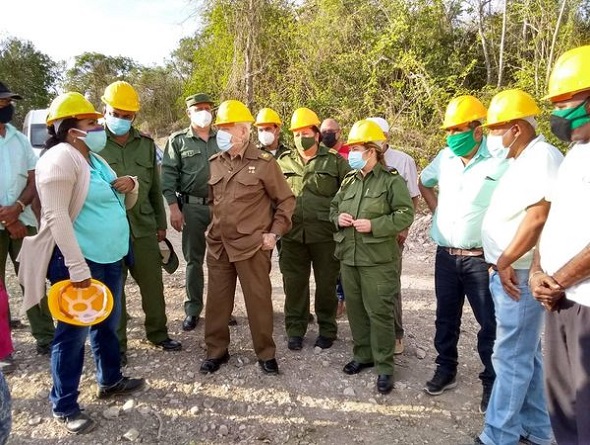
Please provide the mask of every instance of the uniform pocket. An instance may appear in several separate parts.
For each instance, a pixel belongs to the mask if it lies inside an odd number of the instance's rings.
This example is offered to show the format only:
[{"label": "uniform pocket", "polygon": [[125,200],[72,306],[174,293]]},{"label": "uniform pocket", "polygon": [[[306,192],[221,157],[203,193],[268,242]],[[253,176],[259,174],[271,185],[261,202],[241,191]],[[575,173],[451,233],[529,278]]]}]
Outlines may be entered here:
[{"label": "uniform pocket", "polygon": [[240,201],[255,201],[258,197],[261,192],[263,192],[263,187],[261,181],[255,176],[251,174],[246,174],[236,178],[237,185],[234,189],[234,199]]},{"label": "uniform pocket", "polygon": [[338,190],[339,186],[338,176],[335,173],[327,171],[316,171],[308,181],[308,188],[314,193],[321,196],[331,197],[335,195]]}]

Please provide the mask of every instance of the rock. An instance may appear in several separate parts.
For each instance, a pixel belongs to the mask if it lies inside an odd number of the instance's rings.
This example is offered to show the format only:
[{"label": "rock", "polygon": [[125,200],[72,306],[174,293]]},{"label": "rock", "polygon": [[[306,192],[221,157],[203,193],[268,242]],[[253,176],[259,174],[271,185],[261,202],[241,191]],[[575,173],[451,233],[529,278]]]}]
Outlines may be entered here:
[{"label": "rock", "polygon": [[327,360],[323,360],[322,362],[322,366],[324,367],[328,367],[330,366],[330,362]]},{"label": "rock", "polygon": [[49,398],[49,390],[42,390],[37,393],[37,396],[39,399],[46,400]]},{"label": "rock", "polygon": [[426,351],[423,349],[418,347],[417,349],[416,347],[416,356],[417,358],[422,360],[423,359],[426,357]]},{"label": "rock", "polygon": [[33,426],[39,425],[42,421],[41,417],[39,416],[35,416],[28,420],[28,425]]},{"label": "rock", "polygon": [[143,406],[138,407],[137,411],[141,414],[145,416],[149,414],[151,410],[148,406],[143,405]]},{"label": "rock", "polygon": [[186,372],[188,373],[186,374],[189,379],[194,379],[195,377],[195,373],[188,371],[190,372]]},{"label": "rock", "polygon": [[356,395],[354,389],[350,387],[346,387],[348,388],[345,388],[343,394],[346,396],[354,396]]},{"label": "rock", "polygon": [[196,406],[192,406],[189,411],[192,415],[196,416],[200,412],[200,408],[199,407],[195,405]]},{"label": "rock", "polygon": [[376,399],[372,398],[370,398],[369,397],[368,402],[373,404],[377,404],[377,403]]},{"label": "rock", "polygon": [[320,346],[315,346],[314,349],[314,354],[320,354],[322,352],[322,348],[318,347]]},{"label": "rock", "polygon": [[246,425],[242,424],[241,424],[238,429],[240,430],[238,431],[244,431],[246,429]]},{"label": "rock", "polygon": [[136,404],[135,400],[131,399],[128,399],[124,404],[122,408],[123,411],[127,413],[128,412],[129,412],[135,408]]},{"label": "rock", "polygon": [[222,424],[223,425],[220,425],[218,430],[219,434],[223,436],[227,436],[229,433],[229,429],[226,425]]},{"label": "rock", "polygon": [[203,401],[203,405],[206,409],[210,409],[213,408],[214,404],[214,401],[210,399],[207,399]]},{"label": "rock", "polygon": [[119,407],[113,406],[106,409],[102,412],[103,417],[106,419],[113,419],[119,417],[120,411]]},{"label": "rock", "polygon": [[132,428],[133,429],[128,430],[123,436],[125,439],[132,442],[137,440],[139,437],[139,433],[136,429]]}]

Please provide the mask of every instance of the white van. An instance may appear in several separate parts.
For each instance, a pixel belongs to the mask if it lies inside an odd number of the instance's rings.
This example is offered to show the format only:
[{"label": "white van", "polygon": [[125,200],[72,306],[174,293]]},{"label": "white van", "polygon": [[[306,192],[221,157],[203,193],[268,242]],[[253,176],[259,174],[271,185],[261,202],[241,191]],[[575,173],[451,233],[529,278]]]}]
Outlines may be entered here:
[{"label": "white van", "polygon": [[48,111],[47,109],[43,109],[39,110],[30,110],[26,115],[23,126],[23,132],[32,145],[37,156],[39,156],[45,145],[48,135],[46,123],[46,119]]}]

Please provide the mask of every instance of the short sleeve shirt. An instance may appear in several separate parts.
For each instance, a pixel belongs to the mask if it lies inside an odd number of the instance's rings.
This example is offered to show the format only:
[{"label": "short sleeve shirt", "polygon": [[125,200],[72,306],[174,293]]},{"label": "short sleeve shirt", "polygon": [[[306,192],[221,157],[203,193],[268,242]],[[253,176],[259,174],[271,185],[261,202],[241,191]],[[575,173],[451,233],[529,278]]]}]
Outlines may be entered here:
[{"label": "short sleeve shirt", "polygon": [[492,194],[507,166],[506,161],[495,158],[490,155],[486,147],[484,138],[477,152],[467,165],[447,147],[440,151],[436,157],[422,172],[420,179],[422,184],[427,187],[439,186],[438,205],[434,213],[431,231],[431,237],[438,246],[467,249],[482,248],[481,230],[483,219],[490,202]]},{"label": "short sleeve shirt", "polygon": [[[35,170],[37,158],[29,142],[23,134],[10,124],[6,124],[6,133],[4,137],[0,137],[0,205],[5,206],[14,204],[22,192],[25,188],[27,183],[28,171]],[[19,220],[26,226],[36,226],[36,220],[30,206],[27,206],[24,212],[19,216]],[[4,226],[0,224],[0,230],[4,230]]]},{"label": "short sleeve shirt", "polygon": [[[482,229],[483,244],[486,261],[496,265],[499,258],[512,241],[526,215],[527,208],[545,199],[555,180],[559,166],[563,159],[563,155],[555,147],[545,142],[544,136],[538,136],[523,150],[518,158],[508,160],[508,168],[500,180],[485,216]],[[514,269],[529,269],[532,261],[533,248],[512,264]]]},{"label": "short sleeve shirt", "polygon": [[[548,274],[552,275],[590,244],[590,168],[590,143],[576,144],[566,155],[559,169],[555,183],[550,195],[552,204],[540,241],[541,266]],[[579,304],[590,307],[590,279],[586,279],[566,289],[567,298]]]},{"label": "short sleeve shirt", "polygon": [[419,196],[420,192],[418,186],[418,179],[416,164],[413,158],[404,152],[389,147],[385,152],[384,155],[385,164],[390,171],[394,167],[405,181],[411,198]]}]

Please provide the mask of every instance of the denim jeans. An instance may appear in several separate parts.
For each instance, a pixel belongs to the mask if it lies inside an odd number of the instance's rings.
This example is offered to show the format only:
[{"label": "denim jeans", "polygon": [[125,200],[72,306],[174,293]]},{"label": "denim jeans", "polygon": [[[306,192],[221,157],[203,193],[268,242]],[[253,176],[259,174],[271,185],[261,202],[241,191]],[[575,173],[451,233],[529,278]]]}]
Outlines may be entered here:
[{"label": "denim jeans", "polygon": [[456,375],[458,363],[458,352],[457,348],[460,332],[461,319],[464,301],[466,295],[476,319],[480,326],[478,334],[477,349],[481,360],[484,366],[484,371],[478,375],[484,386],[491,387],[495,378],[495,374],[491,359],[495,337],[496,322],[494,316],[494,305],[489,289],[489,279],[488,266],[483,256],[455,256],[450,254],[442,247],[438,247],[436,255],[435,270],[435,290],[437,302],[435,326],[436,330],[434,342],[438,355],[435,362],[438,366],[438,371],[447,375]]},{"label": "denim jeans", "polygon": [[[89,327],[74,326],[63,322],[58,322],[52,347],[51,366],[53,385],[50,395],[54,416],[71,416],[77,414],[80,410],[78,402],[79,387],[84,361],[84,353],[86,337],[90,334],[90,342],[97,370],[97,380],[99,387],[109,387],[114,385],[122,379],[120,367],[120,352],[116,330],[119,322],[121,307],[120,301],[122,289],[122,265],[120,261],[108,264],[101,264],[86,260],[92,277],[102,282],[111,290],[114,301],[114,306],[110,315],[102,322]],[[52,284],[58,281],[69,278],[67,268],[50,267],[48,278]]]},{"label": "denim jeans", "polygon": [[4,445],[7,441],[10,434],[12,424],[11,411],[11,397],[10,393],[9,388],[2,372],[0,370],[0,445]]},{"label": "denim jeans", "polygon": [[520,436],[524,436],[536,444],[547,445],[551,443],[552,434],[543,385],[543,362],[541,346],[541,335],[544,317],[544,309],[533,297],[528,285],[529,270],[515,270],[521,295],[519,301],[515,301],[504,292],[499,275],[495,272],[490,276],[490,290],[494,300],[497,326],[496,341],[492,358],[496,377],[486,415],[484,429],[480,438],[486,445],[518,445]]}]

